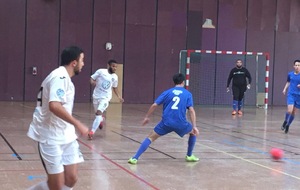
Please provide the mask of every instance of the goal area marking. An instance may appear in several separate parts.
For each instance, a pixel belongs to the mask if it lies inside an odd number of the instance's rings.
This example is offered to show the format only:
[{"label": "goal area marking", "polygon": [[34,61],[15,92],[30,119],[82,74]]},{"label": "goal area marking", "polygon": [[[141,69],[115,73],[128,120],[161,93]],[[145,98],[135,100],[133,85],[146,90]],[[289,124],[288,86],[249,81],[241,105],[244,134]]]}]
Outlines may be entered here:
[{"label": "goal area marking", "polygon": [[256,52],[236,51],[229,51],[209,50],[192,50],[188,49],[190,50],[181,50],[180,55],[181,57],[181,52],[183,51],[187,53],[186,62],[186,70],[185,68],[186,76],[186,89],[189,89],[190,83],[189,85],[190,80],[191,56],[192,53],[213,54],[232,55],[243,55],[248,56],[246,55],[253,56],[264,56],[266,60],[265,71],[265,78],[264,82],[265,84],[264,91],[265,89],[264,104],[264,108],[267,109],[268,107],[268,101],[269,81],[269,70],[270,58],[270,54],[266,52]]}]

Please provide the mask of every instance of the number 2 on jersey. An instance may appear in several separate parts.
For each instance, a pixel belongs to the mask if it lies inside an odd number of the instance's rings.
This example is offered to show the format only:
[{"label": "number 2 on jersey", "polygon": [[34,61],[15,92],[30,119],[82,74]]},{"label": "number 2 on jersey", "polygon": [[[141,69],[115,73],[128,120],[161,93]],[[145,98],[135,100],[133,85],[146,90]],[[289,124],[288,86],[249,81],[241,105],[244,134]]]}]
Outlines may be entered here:
[{"label": "number 2 on jersey", "polygon": [[173,99],[174,103],[171,108],[172,109],[176,109],[177,111],[178,107],[177,105],[179,104],[180,100],[181,99],[177,96],[175,96],[176,97],[173,97],[172,101]]}]

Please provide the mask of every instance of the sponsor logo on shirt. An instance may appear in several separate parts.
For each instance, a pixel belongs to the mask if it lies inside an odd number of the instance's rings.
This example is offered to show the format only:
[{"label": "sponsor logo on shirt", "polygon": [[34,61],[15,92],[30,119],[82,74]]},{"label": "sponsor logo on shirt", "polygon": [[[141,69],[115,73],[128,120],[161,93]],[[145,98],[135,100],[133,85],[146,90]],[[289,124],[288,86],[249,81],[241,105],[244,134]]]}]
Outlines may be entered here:
[{"label": "sponsor logo on shirt", "polygon": [[102,83],[101,85],[103,89],[109,89],[111,85],[110,81],[106,81],[102,82]]},{"label": "sponsor logo on shirt", "polygon": [[176,95],[178,96],[179,95],[184,92],[180,91],[182,90],[173,90],[172,92]]},{"label": "sponsor logo on shirt", "polygon": [[58,89],[56,92],[57,96],[61,98],[62,97],[63,97],[65,93],[63,89]]}]

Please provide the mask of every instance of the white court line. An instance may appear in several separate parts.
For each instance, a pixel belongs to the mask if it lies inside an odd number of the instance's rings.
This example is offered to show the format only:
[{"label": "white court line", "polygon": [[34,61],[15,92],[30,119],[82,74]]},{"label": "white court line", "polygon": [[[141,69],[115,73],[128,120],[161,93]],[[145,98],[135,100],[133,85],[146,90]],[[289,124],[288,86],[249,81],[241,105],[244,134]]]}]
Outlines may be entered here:
[{"label": "white court line", "polygon": [[289,174],[285,172],[269,167],[252,161],[229,153],[212,147],[205,145],[201,144],[199,145],[213,150],[218,152],[223,153],[230,156],[235,158],[240,159],[247,162],[261,167],[264,168],[280,173],[293,178],[300,180],[300,177],[295,176],[291,174]]}]

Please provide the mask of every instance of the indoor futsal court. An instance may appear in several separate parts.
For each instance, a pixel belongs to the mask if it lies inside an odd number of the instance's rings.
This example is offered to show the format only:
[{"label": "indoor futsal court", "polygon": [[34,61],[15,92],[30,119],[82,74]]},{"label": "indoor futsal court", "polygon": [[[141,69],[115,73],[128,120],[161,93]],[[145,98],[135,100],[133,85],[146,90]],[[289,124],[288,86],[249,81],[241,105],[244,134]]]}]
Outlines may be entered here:
[{"label": "indoor futsal court", "polygon": [[[267,110],[253,107],[244,107],[244,116],[232,116],[230,106],[216,107],[196,106],[197,122],[200,133],[195,146],[194,154],[200,158],[200,162],[192,163],[186,162],[184,158],[186,154],[187,142],[186,136],[182,139],[173,133],[160,138],[150,145],[149,149],[141,156],[137,165],[131,165],[126,162],[134,154],[141,142],[149,133],[155,124],[160,120],[161,110],[157,109],[151,119],[150,123],[143,127],[140,124],[150,105],[111,104],[106,114],[106,125],[102,130],[98,130],[91,141],[84,137],[79,138],[80,147],[86,161],[79,165],[79,179],[74,190],[89,190],[110,189],[121,190],[172,189],[230,190],[265,189],[263,190],[299,189],[300,183],[300,137],[299,119],[297,115],[287,135],[280,128],[284,115],[287,107],[272,107]],[[38,154],[37,145],[26,134],[34,109],[35,103],[13,102],[1,102],[1,120],[1,144],[0,148],[1,154],[0,161],[1,167],[0,190],[23,190],[47,178]],[[93,120],[93,112],[90,103],[76,103],[74,107],[74,115],[89,126]],[[284,157],[279,161],[273,161],[268,152],[273,148],[278,148],[284,150]]]}]

